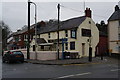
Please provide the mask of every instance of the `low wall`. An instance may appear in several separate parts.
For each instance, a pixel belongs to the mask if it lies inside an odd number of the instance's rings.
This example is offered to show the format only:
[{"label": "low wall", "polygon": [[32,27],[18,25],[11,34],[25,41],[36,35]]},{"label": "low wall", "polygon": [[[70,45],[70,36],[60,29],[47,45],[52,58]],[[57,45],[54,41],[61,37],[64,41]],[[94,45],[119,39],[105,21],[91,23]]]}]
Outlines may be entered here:
[{"label": "low wall", "polygon": [[[40,60],[56,60],[57,58],[57,52],[55,51],[38,51],[35,53],[36,52],[30,51],[30,59],[35,59],[35,56],[37,52],[37,59]],[[22,51],[24,54],[25,58],[27,58],[27,51]],[[61,53],[63,52],[60,52],[60,57],[58,58],[61,58]]]}]

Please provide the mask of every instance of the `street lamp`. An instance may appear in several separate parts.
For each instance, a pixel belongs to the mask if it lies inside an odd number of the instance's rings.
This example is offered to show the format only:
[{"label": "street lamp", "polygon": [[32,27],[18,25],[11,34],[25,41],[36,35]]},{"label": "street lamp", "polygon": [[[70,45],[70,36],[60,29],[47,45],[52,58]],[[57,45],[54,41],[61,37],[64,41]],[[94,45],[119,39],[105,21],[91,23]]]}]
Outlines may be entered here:
[{"label": "street lamp", "polygon": [[37,5],[33,2],[30,1],[30,0],[27,2],[34,4],[35,8],[35,59],[37,59],[37,54],[36,50],[37,44]]}]

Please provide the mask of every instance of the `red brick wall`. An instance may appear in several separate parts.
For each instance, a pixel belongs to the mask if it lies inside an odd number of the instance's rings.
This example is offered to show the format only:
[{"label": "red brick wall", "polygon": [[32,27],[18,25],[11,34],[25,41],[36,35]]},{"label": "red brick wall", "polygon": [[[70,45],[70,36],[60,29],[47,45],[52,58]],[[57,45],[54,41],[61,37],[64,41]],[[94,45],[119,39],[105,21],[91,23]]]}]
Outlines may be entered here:
[{"label": "red brick wall", "polygon": [[99,41],[99,43],[97,47],[98,47],[98,51],[97,55],[99,55],[103,54],[103,55],[107,54],[108,48],[108,38],[104,36],[100,36]]}]

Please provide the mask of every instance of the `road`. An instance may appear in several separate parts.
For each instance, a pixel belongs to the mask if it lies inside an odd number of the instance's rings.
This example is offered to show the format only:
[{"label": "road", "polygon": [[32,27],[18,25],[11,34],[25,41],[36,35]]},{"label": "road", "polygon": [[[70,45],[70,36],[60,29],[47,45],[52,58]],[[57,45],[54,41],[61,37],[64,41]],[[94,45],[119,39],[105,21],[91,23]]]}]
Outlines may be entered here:
[{"label": "road", "polygon": [[109,58],[105,60],[111,59],[113,61],[105,63],[100,63],[86,64],[82,64],[66,65],[44,65],[28,63],[21,63],[7,64],[5,63],[1,66],[3,67],[2,70],[3,70],[2,75],[3,78],[50,78],[50,80],[62,79],[67,78],[118,78],[118,71],[120,71],[120,69],[118,65],[118,61],[115,59],[114,59]]}]

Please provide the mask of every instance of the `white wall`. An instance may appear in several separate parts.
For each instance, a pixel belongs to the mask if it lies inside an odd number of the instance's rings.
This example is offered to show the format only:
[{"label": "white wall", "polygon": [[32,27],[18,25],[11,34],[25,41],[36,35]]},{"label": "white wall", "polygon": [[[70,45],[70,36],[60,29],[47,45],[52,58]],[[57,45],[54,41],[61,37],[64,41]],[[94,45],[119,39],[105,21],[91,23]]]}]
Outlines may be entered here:
[{"label": "white wall", "polygon": [[118,53],[119,52],[118,45],[116,42],[110,42],[113,41],[117,41],[118,39],[118,30],[119,22],[117,21],[110,21],[108,25],[108,29],[109,35],[108,37],[109,41],[109,50],[113,49],[112,50],[112,53]]}]

